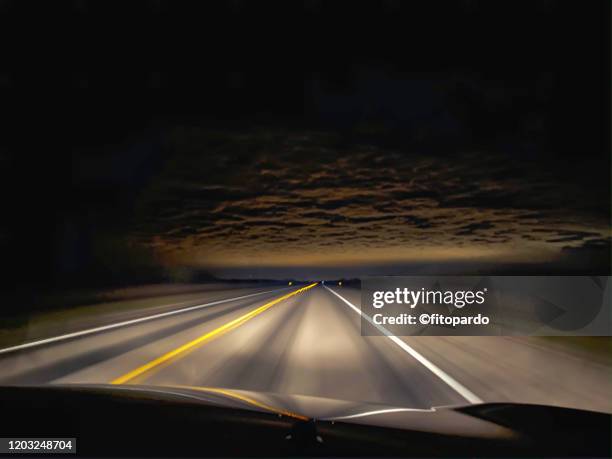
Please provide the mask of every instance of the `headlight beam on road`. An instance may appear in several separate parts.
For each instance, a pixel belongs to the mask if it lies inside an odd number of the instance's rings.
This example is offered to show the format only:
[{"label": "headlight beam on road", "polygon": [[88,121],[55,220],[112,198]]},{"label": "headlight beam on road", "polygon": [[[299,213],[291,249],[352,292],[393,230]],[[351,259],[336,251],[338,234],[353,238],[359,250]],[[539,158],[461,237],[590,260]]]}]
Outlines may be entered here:
[{"label": "headlight beam on road", "polygon": [[319,283],[314,283],[298,289],[265,304],[191,341],[127,373],[111,381],[111,384],[122,384],[132,382],[137,378],[142,378],[147,373],[154,369],[158,368],[169,363],[175,359],[181,357],[194,350],[198,347],[236,328],[270,308],[286,299],[303,292],[317,285]]}]

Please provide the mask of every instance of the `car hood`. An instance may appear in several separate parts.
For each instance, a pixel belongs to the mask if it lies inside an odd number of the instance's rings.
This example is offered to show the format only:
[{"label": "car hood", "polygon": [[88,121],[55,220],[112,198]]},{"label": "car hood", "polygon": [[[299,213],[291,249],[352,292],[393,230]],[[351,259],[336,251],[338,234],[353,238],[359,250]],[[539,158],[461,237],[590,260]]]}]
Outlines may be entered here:
[{"label": "car hood", "polygon": [[65,386],[73,389],[91,387],[121,393],[137,393],[177,400],[183,399],[206,404],[264,412],[270,412],[304,421],[311,420],[317,421],[344,422],[402,429],[407,428],[438,432],[442,429],[456,435],[503,436],[514,436],[513,432],[493,422],[475,417],[461,410],[471,406],[445,406],[426,408],[416,408],[393,406],[368,402],[352,401],[302,395],[293,395],[212,387],[186,386],[148,386],[130,385],[114,386],[104,385],[80,386]]},{"label": "car hood", "polygon": [[210,387],[75,384],[9,387],[0,387],[0,410],[11,415],[0,419],[0,428],[6,436],[29,437],[42,435],[64,437],[68,434],[78,439],[80,452],[85,456],[196,457],[284,457],[291,456],[348,457],[501,456],[529,457],[552,456],[609,457],[611,416],[607,414],[549,406],[499,403],[419,409],[297,395],[289,395]]},{"label": "car hood", "polygon": [[553,426],[556,433],[566,428],[573,430],[572,426],[599,421],[603,425],[610,426],[611,416],[605,413],[544,405],[513,403],[491,403],[439,406],[428,408],[418,408],[395,406],[366,402],[351,401],[311,396],[250,391],[225,388],[193,386],[149,386],[139,385],[80,384],[55,386],[67,390],[95,390],[125,395],[138,395],[174,402],[183,400],[201,404],[271,413],[302,421],[337,422],[434,433],[469,438],[490,438],[516,440],[529,436],[537,435]]}]

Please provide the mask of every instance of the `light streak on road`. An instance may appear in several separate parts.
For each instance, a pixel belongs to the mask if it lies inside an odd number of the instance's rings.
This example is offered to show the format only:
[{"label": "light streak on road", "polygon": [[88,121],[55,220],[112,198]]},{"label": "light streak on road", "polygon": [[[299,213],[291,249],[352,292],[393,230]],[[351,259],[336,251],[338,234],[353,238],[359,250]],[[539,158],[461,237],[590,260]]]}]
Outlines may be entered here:
[{"label": "light streak on road", "polygon": [[44,345],[80,337],[110,330],[137,324],[144,322],[200,309],[233,301],[235,301],[287,289],[285,288],[261,292],[220,300],[161,313],[130,320],[120,322],[84,330],[29,342],[22,344],[0,349],[0,355]]},{"label": "light streak on road", "polygon": [[182,357],[205,343],[214,339],[236,328],[270,308],[286,299],[303,292],[317,285],[319,283],[314,283],[296,290],[267,303],[193,340],[119,377],[111,381],[111,384],[122,384],[132,382],[137,378],[177,358]]}]

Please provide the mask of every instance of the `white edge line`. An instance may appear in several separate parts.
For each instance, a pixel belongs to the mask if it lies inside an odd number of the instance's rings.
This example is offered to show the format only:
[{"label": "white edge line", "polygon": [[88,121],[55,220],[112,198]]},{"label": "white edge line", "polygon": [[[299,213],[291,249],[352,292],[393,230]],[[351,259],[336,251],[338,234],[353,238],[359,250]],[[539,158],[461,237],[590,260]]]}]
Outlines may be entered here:
[{"label": "white edge line", "polygon": [[0,355],[20,350],[26,349],[69,339],[118,328],[173,315],[195,310],[211,306],[238,300],[268,293],[271,293],[287,289],[288,287],[284,288],[255,293],[227,299],[218,300],[213,302],[188,307],[144,317],[84,330],[57,336],[34,341],[18,345],[0,349]]},{"label": "white edge line", "polygon": [[452,377],[415,350],[384,327],[374,322],[371,317],[364,313],[358,308],[335,291],[326,286],[323,286],[329,291],[340,299],[371,324],[403,350],[409,354],[442,380],[469,402],[475,404],[484,402],[481,399],[468,389]]}]

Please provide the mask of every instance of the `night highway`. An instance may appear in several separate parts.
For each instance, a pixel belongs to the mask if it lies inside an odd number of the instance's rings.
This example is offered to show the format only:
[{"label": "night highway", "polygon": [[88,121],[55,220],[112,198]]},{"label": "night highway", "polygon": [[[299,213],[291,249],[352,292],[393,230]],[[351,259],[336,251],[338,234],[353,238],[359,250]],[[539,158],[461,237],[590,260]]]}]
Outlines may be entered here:
[{"label": "night highway", "polygon": [[611,6],[610,1],[516,0],[190,1],[164,0],[39,2],[0,0],[0,208],[0,454],[73,454],[90,457],[610,457],[612,422],[612,287]]},{"label": "night highway", "polygon": [[[408,349],[385,337],[361,336],[360,314],[347,303],[360,307],[360,291],[354,288],[318,284],[266,289],[218,290],[178,306],[133,312],[131,317],[100,317],[96,327],[71,332],[84,332],[73,338],[69,333],[45,338],[57,338],[23,349],[19,347],[0,350],[0,384],[87,383],[138,384],[161,386],[217,387],[271,393],[302,395],[423,409],[439,406],[499,401],[548,404],[612,412],[612,403],[608,397],[612,382],[612,367],[601,361],[580,359],[581,355],[536,339],[504,337],[401,337]],[[574,376],[578,371],[581,377],[578,384]]]}]

